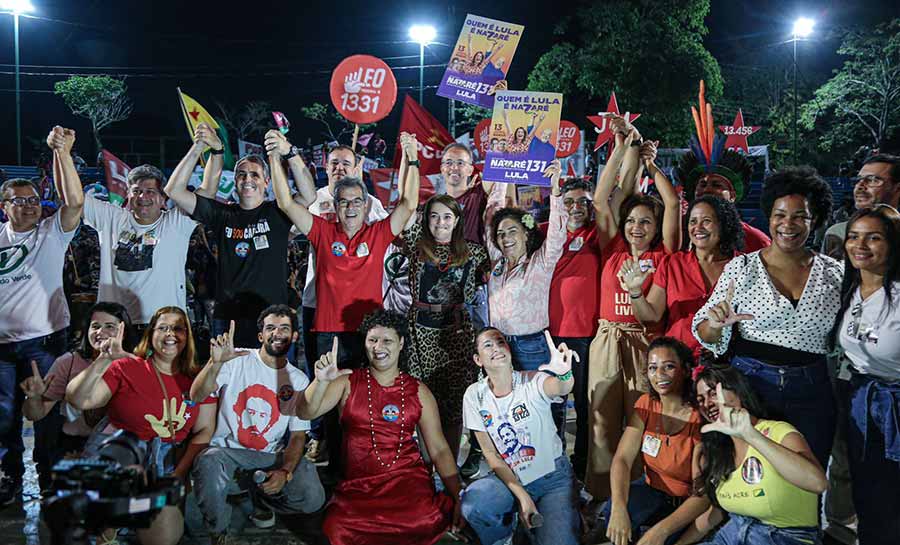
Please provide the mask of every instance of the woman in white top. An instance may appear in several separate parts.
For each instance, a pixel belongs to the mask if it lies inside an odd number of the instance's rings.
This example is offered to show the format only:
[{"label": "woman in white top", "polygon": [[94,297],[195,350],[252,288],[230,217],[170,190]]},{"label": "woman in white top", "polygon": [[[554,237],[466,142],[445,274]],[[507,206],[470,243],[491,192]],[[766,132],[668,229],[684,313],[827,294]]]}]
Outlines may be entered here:
[{"label": "woman in white top", "polygon": [[846,273],[841,292],[841,311],[835,325],[834,335],[850,364],[850,389],[840,402],[848,406],[849,418],[847,441],[853,489],[853,501],[858,517],[858,536],[861,544],[900,544],[900,504],[896,501],[900,483],[900,351],[900,212],[887,205],[878,205],[873,208],[859,210],[848,222],[844,244]]},{"label": "woman in white top", "polygon": [[830,331],[840,305],[839,291],[842,275],[841,263],[806,248],[807,238],[829,217],[832,201],[830,186],[810,167],[793,167],[774,173],[766,179],[761,196],[762,209],[769,219],[769,228],[773,241],[772,246],[732,259],[726,266],[706,304],[695,315],[691,328],[702,345],[720,357],[728,353],[730,364],[746,376],[772,418],[789,422],[805,436],[819,463],[826,468],[834,436],[836,411],[825,359]]}]

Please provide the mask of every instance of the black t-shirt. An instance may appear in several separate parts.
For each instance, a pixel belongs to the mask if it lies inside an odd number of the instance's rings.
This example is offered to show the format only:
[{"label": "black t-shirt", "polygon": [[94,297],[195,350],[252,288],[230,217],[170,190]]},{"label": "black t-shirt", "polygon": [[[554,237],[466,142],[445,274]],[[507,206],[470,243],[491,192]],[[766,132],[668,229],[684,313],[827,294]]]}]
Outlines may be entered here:
[{"label": "black t-shirt", "polygon": [[217,275],[214,318],[221,319],[255,318],[261,310],[270,304],[286,304],[288,300],[288,244],[292,222],[277,206],[276,202],[268,201],[251,210],[245,210],[236,205],[227,205],[198,195],[192,218],[209,226],[213,232],[218,249]]}]

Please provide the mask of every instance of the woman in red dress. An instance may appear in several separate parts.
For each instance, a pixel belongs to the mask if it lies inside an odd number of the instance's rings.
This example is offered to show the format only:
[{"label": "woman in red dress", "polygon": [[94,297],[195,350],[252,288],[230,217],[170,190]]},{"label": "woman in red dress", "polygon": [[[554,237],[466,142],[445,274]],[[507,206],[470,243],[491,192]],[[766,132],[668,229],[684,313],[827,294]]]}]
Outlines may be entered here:
[{"label": "woman in red dress", "polygon": [[[398,365],[406,336],[406,319],[402,315],[386,311],[378,311],[366,317],[361,326],[369,367],[353,370],[339,370],[337,366],[337,344],[315,363],[315,377],[298,404],[298,416],[305,419],[315,418],[338,406],[343,430],[343,480],[338,484],[326,511],[323,531],[333,545],[428,545],[437,542],[451,526],[458,527],[461,521],[458,498],[461,486],[457,468],[449,447],[443,435],[435,398],[427,387],[409,375],[399,371]],[[446,494],[435,492],[431,471],[426,465],[412,436],[417,425],[429,455],[445,485]]]}]

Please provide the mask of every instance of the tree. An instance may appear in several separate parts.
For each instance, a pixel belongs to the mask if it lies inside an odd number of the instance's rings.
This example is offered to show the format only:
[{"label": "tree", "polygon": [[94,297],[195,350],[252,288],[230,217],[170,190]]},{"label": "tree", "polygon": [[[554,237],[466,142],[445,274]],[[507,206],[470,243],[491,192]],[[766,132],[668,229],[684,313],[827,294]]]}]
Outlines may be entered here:
[{"label": "tree", "polygon": [[528,90],[561,92],[565,94],[565,108],[569,117],[579,119],[605,109],[610,93],[616,91],[621,110],[643,113],[638,125],[642,133],[669,146],[684,146],[693,130],[689,105],[696,102],[699,79],[705,79],[708,99],[712,104],[722,93],[723,84],[718,64],[702,43],[703,36],[708,32],[704,20],[709,11],[709,0],[614,0],[602,4],[584,2],[576,16],[566,18],[553,30],[563,39],[540,58],[529,75]]},{"label": "tree", "polygon": [[94,139],[98,150],[102,147],[100,132],[110,124],[127,119],[132,111],[132,104],[126,95],[126,85],[124,81],[107,76],[73,76],[63,81],[56,82],[54,86],[55,94],[62,96],[66,104],[76,116],[85,117],[91,121]]},{"label": "tree", "polygon": [[[321,134],[331,141],[336,141],[340,142],[341,138],[354,132],[355,124],[349,121],[338,113],[331,105],[316,102],[311,105],[306,107],[301,107],[301,112],[304,117],[321,123],[326,129]],[[370,124],[360,124],[358,129],[362,132],[374,127],[374,123]]]},{"label": "tree", "polygon": [[823,126],[823,133],[818,140],[819,145],[825,152],[850,152],[864,142],[879,149],[900,123],[900,19],[895,19],[872,29],[853,30],[846,34],[837,52],[847,58],[841,68],[834,71],[833,77],[815,91],[814,98],[803,106],[801,119],[807,130],[817,126]]},{"label": "tree", "polygon": [[485,119],[491,118],[492,111],[472,104],[457,101],[455,107],[456,125],[455,127],[458,134],[471,131],[476,127],[478,123]]},{"label": "tree", "polygon": [[254,135],[259,137],[260,142],[263,134],[275,125],[272,115],[273,108],[270,103],[263,101],[249,101],[240,112],[228,108],[221,101],[215,101],[222,115],[221,121],[242,140],[248,141],[252,139]]}]

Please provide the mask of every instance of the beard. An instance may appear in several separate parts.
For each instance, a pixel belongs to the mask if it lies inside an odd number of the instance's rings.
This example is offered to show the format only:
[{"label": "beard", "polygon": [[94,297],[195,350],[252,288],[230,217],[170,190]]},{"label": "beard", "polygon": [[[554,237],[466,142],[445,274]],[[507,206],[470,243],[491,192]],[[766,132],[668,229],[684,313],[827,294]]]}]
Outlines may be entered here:
[{"label": "beard", "polygon": [[274,347],[271,340],[264,342],[263,347],[267,354],[271,356],[276,358],[285,356],[289,351],[291,346],[291,342],[286,342],[283,349],[279,350]]},{"label": "beard", "polygon": [[238,435],[238,442],[245,447],[256,450],[264,450],[268,445],[268,441],[263,435],[262,436],[254,425],[249,428],[243,428],[239,422]]}]

